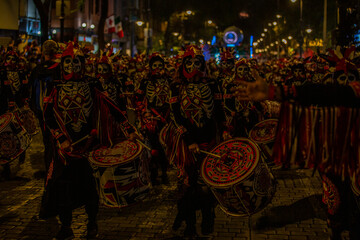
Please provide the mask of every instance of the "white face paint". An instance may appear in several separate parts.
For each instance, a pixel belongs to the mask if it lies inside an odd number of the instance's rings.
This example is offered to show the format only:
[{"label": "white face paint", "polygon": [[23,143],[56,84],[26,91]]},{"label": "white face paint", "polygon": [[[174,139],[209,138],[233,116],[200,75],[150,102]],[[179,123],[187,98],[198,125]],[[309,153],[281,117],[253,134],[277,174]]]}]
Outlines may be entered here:
[{"label": "white face paint", "polygon": [[237,74],[240,78],[244,77],[249,74],[250,69],[249,68],[249,67],[245,65],[241,65],[237,67]]},{"label": "white face paint", "polygon": [[70,56],[66,56],[63,62],[63,69],[66,74],[77,73],[79,73],[81,70],[81,62],[78,56],[77,55],[74,59]]},{"label": "white face paint", "polygon": [[342,74],[338,76],[336,80],[339,84],[344,85],[345,85],[351,82],[356,80],[356,78],[354,74],[352,73],[342,73]]},{"label": "white face paint", "polygon": [[110,68],[108,64],[100,63],[102,64],[98,64],[97,71],[99,74],[105,74],[109,72]]}]

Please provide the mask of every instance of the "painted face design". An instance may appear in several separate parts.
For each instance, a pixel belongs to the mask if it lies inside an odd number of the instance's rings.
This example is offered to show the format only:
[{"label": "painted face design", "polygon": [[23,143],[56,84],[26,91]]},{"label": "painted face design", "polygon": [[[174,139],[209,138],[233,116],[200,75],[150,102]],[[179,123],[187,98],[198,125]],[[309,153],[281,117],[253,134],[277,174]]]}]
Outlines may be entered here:
[{"label": "painted face design", "polygon": [[352,73],[348,72],[350,73],[343,73],[336,78],[337,83],[341,85],[345,85],[350,83],[356,80],[356,76]]},{"label": "painted face design", "polygon": [[237,67],[236,72],[237,70],[237,75],[239,78],[243,78],[247,76],[248,76],[248,75],[250,71],[249,67],[245,65],[241,65]]},{"label": "painted face design", "polygon": [[63,62],[63,70],[65,73],[66,74],[80,73],[81,69],[81,62],[78,56],[77,56],[74,58],[67,56],[65,58]]},{"label": "painted face design", "polygon": [[5,60],[5,66],[6,66],[8,70],[14,70],[16,67],[16,61],[17,61],[16,57],[12,55],[8,55]]},{"label": "painted face design", "polygon": [[164,63],[161,61],[154,61],[156,62],[152,63],[150,67],[151,67],[151,75],[156,76],[162,76],[164,73]]}]

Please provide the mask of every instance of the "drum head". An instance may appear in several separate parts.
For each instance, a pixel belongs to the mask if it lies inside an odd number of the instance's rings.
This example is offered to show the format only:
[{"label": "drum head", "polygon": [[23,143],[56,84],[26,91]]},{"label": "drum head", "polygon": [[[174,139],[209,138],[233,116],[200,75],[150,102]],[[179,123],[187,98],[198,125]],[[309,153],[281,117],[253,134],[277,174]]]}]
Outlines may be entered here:
[{"label": "drum head", "polygon": [[208,155],[204,160],[201,167],[201,173],[202,177],[207,184],[216,188],[225,188],[231,186],[244,180],[250,175],[259,163],[260,155],[259,150],[256,144],[247,138],[236,138],[225,141],[214,148],[211,152],[219,157]]},{"label": "drum head", "polygon": [[8,126],[13,117],[13,114],[11,113],[7,113],[0,116],[0,132],[2,132],[6,126]]},{"label": "drum head", "polygon": [[276,135],[276,131],[278,123],[278,119],[267,119],[267,120],[260,122],[253,127],[249,133],[249,138],[255,142],[259,144],[264,144],[275,141],[274,140]]},{"label": "drum head", "polygon": [[141,154],[143,148],[139,143],[128,140],[126,140],[116,144],[110,148],[100,148],[91,152],[90,152],[88,160],[92,163],[97,166],[104,167],[109,167],[130,162],[136,158]]}]

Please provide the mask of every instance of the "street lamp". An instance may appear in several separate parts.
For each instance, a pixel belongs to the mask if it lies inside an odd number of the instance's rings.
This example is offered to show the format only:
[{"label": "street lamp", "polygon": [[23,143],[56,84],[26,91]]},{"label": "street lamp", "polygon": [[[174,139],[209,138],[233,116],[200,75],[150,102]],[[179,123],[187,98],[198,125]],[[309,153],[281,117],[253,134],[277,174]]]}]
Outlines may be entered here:
[{"label": "street lamp", "polygon": [[265,33],[261,33],[261,36],[264,37],[265,37]]},{"label": "street lamp", "polygon": [[288,36],[288,39],[291,40],[292,40],[293,37],[292,36]]},{"label": "street lamp", "polygon": [[178,32],[174,32],[172,33],[175,37],[179,36],[179,33]]},{"label": "street lamp", "polygon": [[269,30],[266,28],[265,27],[264,32],[267,32]]},{"label": "street lamp", "polygon": [[275,21],[272,23],[275,27],[277,24],[277,22]]},{"label": "street lamp", "polygon": [[136,21],[136,24],[140,27],[145,23],[142,21]]},{"label": "street lamp", "polygon": [[282,17],[280,16],[282,15],[278,14],[277,13],[276,18],[280,19]]},{"label": "street lamp", "polygon": [[84,28],[86,28],[87,24],[84,22],[80,25]]},{"label": "street lamp", "polygon": [[309,34],[313,31],[312,30],[311,28],[307,28],[305,31]]},{"label": "street lamp", "polygon": [[93,25],[92,23],[90,26],[91,29],[94,29],[95,27],[94,23]]},{"label": "street lamp", "polygon": [[187,15],[191,15],[192,13],[192,11],[191,10],[187,10],[186,13]]},{"label": "street lamp", "polygon": [[207,22],[210,26],[213,22],[212,20],[208,20]]},{"label": "street lamp", "polygon": [[268,23],[268,26],[271,27],[272,25],[272,23]]}]

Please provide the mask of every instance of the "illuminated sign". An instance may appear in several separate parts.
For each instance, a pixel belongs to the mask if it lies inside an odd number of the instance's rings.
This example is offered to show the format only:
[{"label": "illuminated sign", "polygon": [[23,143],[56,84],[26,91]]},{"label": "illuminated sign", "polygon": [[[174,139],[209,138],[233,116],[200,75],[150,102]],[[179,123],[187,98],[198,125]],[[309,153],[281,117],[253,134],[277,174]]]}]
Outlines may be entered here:
[{"label": "illuminated sign", "polygon": [[225,29],[223,39],[225,43],[228,47],[233,47],[238,45],[242,42],[244,37],[243,34],[242,30],[234,26],[232,26]]}]

